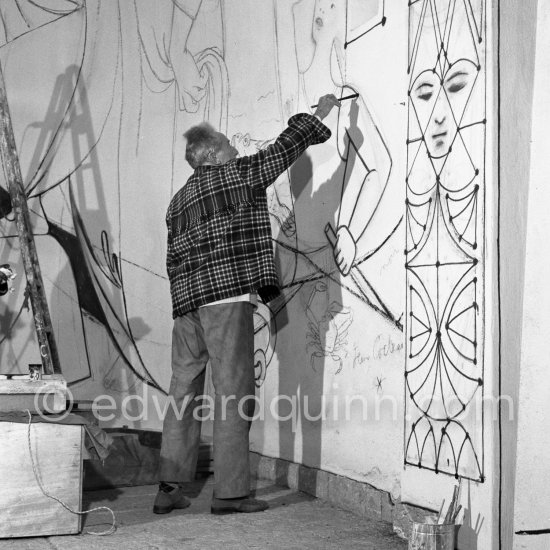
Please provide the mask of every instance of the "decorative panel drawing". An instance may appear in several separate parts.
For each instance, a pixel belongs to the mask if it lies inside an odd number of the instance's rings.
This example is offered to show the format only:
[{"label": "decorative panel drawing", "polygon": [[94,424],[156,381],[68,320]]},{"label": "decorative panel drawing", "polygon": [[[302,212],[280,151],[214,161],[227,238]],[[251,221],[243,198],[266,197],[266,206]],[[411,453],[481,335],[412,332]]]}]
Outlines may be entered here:
[{"label": "decorative panel drawing", "polygon": [[405,464],[479,481],[484,480],[483,441],[483,410],[484,240],[486,97],[485,45],[486,25],[484,0],[418,0],[409,2],[409,66],[406,201],[406,348]]}]

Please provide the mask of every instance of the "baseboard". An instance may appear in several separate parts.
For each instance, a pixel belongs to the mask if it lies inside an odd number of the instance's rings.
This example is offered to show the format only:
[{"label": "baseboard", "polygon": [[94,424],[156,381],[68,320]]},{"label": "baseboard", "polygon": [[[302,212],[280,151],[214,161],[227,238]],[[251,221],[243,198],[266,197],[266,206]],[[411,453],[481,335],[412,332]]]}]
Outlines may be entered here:
[{"label": "baseboard", "polygon": [[319,469],[306,466],[278,458],[268,457],[255,452],[250,452],[250,463],[252,475],[260,479],[264,479],[305,493],[361,516],[391,524],[393,531],[402,538],[409,538],[413,521],[425,521],[426,517],[438,515],[433,511],[392,499],[388,492],[380,490],[369,484]]}]

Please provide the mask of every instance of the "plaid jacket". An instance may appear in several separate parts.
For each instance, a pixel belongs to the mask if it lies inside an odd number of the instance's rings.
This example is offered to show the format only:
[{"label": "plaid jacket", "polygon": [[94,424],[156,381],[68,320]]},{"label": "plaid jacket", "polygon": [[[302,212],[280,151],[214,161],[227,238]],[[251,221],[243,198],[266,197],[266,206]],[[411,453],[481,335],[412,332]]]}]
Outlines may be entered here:
[{"label": "plaid jacket", "polygon": [[311,145],[324,142],[330,137],[330,130],[315,117],[308,114],[297,114],[290,119],[287,127],[273,144],[253,155],[234,159],[220,166],[200,166],[171,200],[166,217],[168,231],[167,268],[170,283],[174,318],[207,303],[251,292],[258,292],[265,302],[279,294],[279,284],[274,262],[271,230],[265,190]]}]

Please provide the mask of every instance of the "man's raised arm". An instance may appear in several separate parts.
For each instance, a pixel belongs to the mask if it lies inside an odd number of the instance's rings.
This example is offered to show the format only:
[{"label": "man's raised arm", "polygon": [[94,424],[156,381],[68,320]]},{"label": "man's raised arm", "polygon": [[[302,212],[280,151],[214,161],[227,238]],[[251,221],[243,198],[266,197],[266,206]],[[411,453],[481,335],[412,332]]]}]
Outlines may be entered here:
[{"label": "man's raised arm", "polygon": [[253,188],[265,188],[273,183],[284,171],[290,167],[309,146],[326,141],[331,135],[330,130],[321,122],[330,112],[335,107],[339,107],[340,103],[334,95],[328,94],[320,98],[314,115],[302,113],[293,116],[289,121],[288,126],[278,137],[276,141],[265,149],[253,155],[236,159],[241,178]]}]

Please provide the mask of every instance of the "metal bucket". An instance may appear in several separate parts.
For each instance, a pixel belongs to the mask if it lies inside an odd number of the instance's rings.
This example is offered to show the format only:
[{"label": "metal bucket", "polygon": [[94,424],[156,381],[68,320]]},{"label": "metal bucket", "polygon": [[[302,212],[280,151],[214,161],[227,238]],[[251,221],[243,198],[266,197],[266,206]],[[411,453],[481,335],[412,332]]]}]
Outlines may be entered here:
[{"label": "metal bucket", "polygon": [[414,522],[408,548],[410,550],[454,550],[455,546],[455,524],[431,524]]}]

